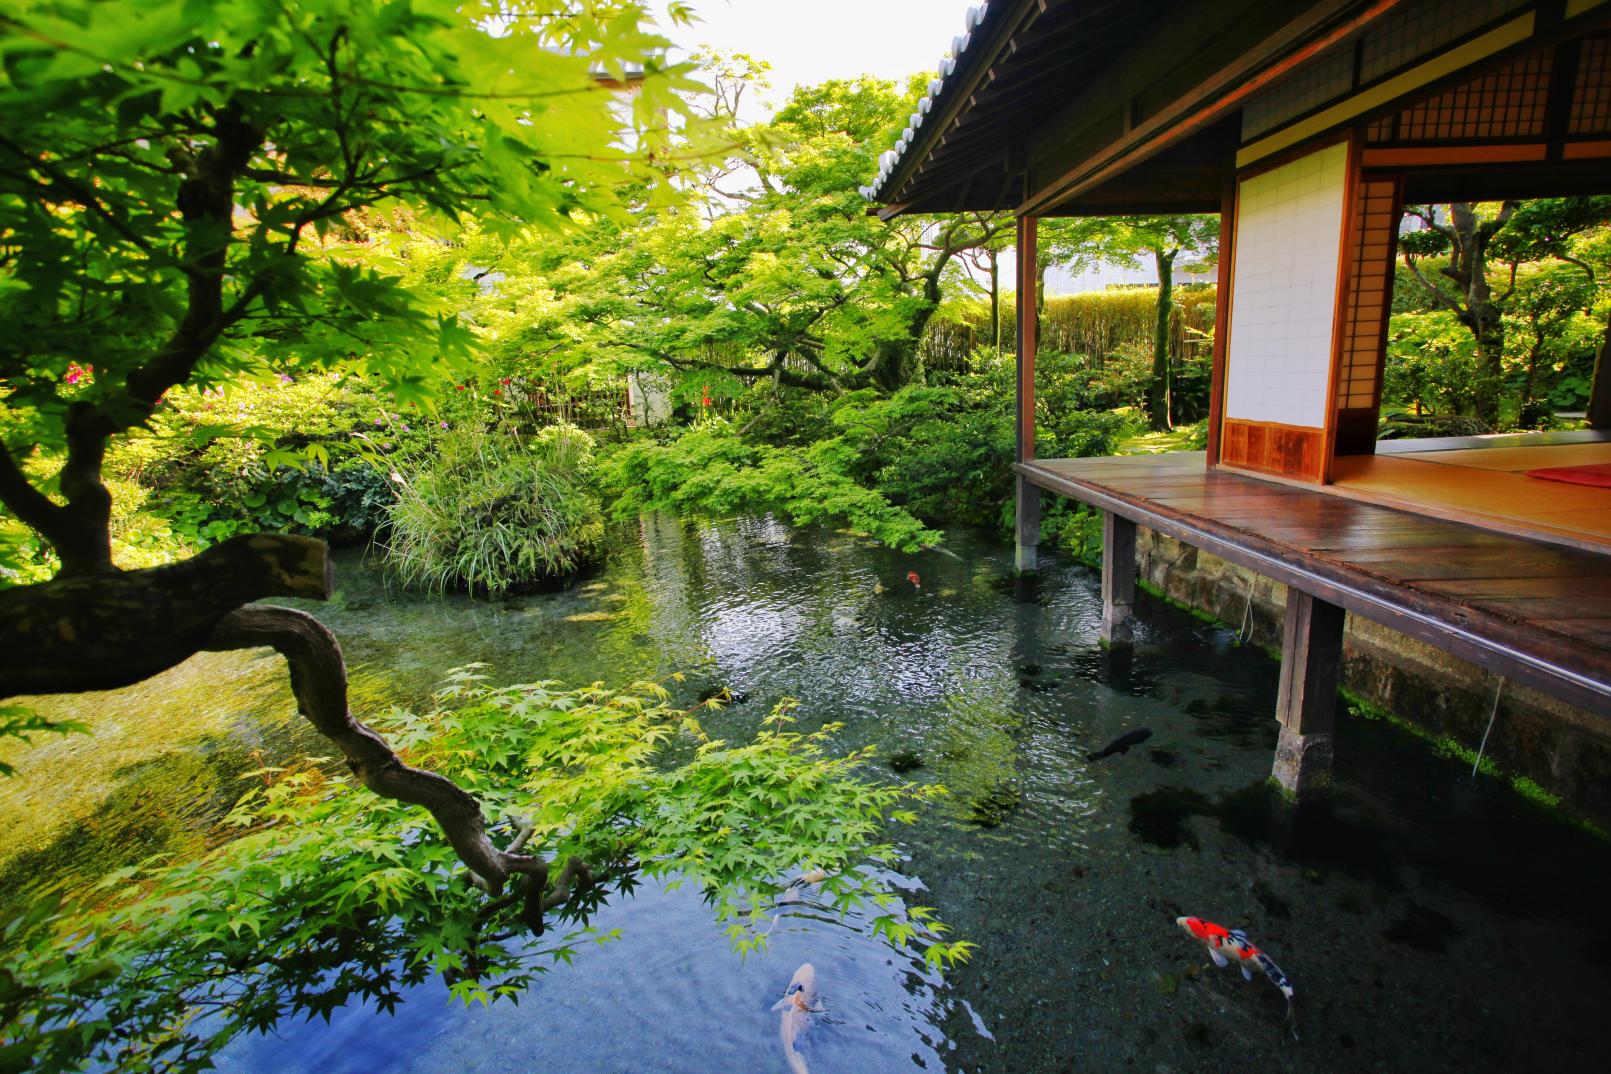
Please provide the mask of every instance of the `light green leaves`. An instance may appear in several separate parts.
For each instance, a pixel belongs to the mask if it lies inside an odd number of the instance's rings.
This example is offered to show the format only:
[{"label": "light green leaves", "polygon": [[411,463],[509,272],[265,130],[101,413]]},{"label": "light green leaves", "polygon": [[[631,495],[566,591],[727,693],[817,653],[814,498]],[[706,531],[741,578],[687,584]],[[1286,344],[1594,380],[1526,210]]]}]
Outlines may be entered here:
[{"label": "light green leaves", "polygon": [[[936,792],[869,779],[866,751],[835,755],[832,724],[810,734],[793,730],[786,701],[749,742],[708,742],[658,684],[568,690],[552,682],[493,688],[479,668],[452,672],[428,711],[393,710],[374,723],[409,756],[473,788],[487,806],[495,838],[508,842],[517,816],[534,827],[528,851],[558,862],[576,855],[589,862],[600,882],[554,916],[540,940],[519,929],[514,912],[466,883],[456,856],[422,810],[375,797],[313,761],[247,773],[248,789],[225,823],[235,838],[202,860],[124,870],[109,880],[90,906],[70,907],[46,900],[7,931],[8,972],[0,975],[0,1032],[24,1067],[202,1070],[215,1050],[238,1032],[268,1029],[283,1017],[326,1016],[349,1001],[396,1005],[403,989],[441,973],[463,1003],[517,996],[535,974],[606,942],[676,942],[588,928],[589,909],[647,876],[698,887],[740,952],[765,945],[758,914],[805,862],[824,873],[820,890],[838,911],[876,910],[873,931],[895,945],[917,947],[936,968],[968,956],[969,943],[947,941],[928,908],[901,906],[871,867],[894,854],[883,833],[893,813]],[[189,1016],[202,1008],[216,1012],[203,1022]]]}]

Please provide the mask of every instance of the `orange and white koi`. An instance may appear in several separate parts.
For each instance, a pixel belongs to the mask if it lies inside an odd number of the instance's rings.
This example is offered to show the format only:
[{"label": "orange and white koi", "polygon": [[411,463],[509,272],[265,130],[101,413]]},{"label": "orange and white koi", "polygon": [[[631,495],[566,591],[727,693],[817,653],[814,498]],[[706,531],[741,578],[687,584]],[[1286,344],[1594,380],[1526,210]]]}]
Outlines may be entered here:
[{"label": "orange and white koi", "polygon": [[810,1027],[810,1014],[816,1011],[815,969],[810,963],[804,963],[796,970],[787,987],[784,995],[771,1009],[780,1013],[780,1036],[786,1061],[792,1074],[809,1074],[807,1063],[796,1048],[796,1040]]},{"label": "orange and white koi", "polygon": [[1204,945],[1214,965],[1222,968],[1233,963],[1239,966],[1245,979],[1250,982],[1254,979],[1254,967],[1259,968],[1282,993],[1287,1002],[1287,1015],[1295,1040],[1297,1036],[1294,1005],[1295,991],[1288,977],[1262,950],[1252,943],[1242,929],[1227,929],[1217,924],[1195,917],[1176,918],[1176,924],[1190,936]]},{"label": "orange and white koi", "polygon": [[804,871],[786,886],[777,901],[778,906],[798,901],[805,891],[821,883],[828,878],[828,873],[824,870],[819,868]]}]

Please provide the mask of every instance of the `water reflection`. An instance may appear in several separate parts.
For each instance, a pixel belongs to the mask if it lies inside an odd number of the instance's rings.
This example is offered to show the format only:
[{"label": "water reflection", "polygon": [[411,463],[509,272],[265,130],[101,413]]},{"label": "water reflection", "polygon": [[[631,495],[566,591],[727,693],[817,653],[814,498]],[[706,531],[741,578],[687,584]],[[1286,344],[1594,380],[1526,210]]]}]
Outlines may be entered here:
[{"label": "water reflection", "polygon": [[[842,720],[844,749],[870,744],[910,779],[943,781],[955,792],[902,832],[901,888],[980,945],[975,961],[941,980],[809,899],[782,909],[769,953],[739,961],[694,894],[649,890],[606,907],[592,924],[626,934],[546,976],[520,1004],[465,1011],[449,1006],[439,985],[417,989],[394,1017],[356,1009],[232,1045],[224,1060],[229,1071],[784,1071],[773,1003],[801,961],[816,966],[825,1012],[800,1043],[813,1071],[1215,1070],[1246,1066],[1288,1070],[1601,1069],[1597,1026],[1611,941],[1602,909],[1611,881],[1607,850],[1383,724],[1347,720],[1339,730],[1336,804],[1328,814],[1292,813],[1268,792],[1276,678],[1273,662],[1219,630],[1141,596],[1133,648],[1101,648],[1096,576],[1047,552],[1038,578],[1014,578],[1009,549],[964,532],[950,536],[950,554],[901,555],[847,534],[796,532],[768,520],[698,527],[657,516],[619,533],[607,569],[568,592],[495,603],[401,595],[351,556],[341,562],[338,599],[315,610],[345,642],[363,706],[422,697],[446,667],[484,660],[496,680],[627,681],[685,671],[679,701],[725,688],[741,699],[707,722],[713,734],[747,734],[780,696],[801,697],[804,726]],[[246,743],[284,722],[290,699],[245,656],[239,664],[176,668],[163,682],[232,715],[204,733]],[[1279,992],[1211,971],[1172,923],[1185,914],[1246,928],[1294,979],[1303,1008],[1303,1042],[1289,1039]],[[82,700],[93,718],[126,725],[162,701],[119,693]],[[97,782],[56,831],[71,836],[124,786]],[[1091,765],[1086,753],[1141,725],[1155,732],[1145,744]],[[70,837],[7,878],[60,868]],[[152,807],[200,823],[182,785]],[[72,782],[72,765],[44,755],[31,778]],[[108,866],[122,844],[101,840],[80,873]],[[172,758],[204,736],[182,733],[153,756]]]}]

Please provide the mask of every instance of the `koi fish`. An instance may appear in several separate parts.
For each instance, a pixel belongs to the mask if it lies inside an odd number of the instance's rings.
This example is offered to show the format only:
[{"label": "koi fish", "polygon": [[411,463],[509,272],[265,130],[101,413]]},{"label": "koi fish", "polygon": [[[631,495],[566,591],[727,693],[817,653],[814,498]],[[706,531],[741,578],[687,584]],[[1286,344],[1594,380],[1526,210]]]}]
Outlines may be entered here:
[{"label": "koi fish", "polygon": [[781,905],[797,901],[805,889],[821,883],[828,877],[828,873],[821,869],[813,869],[802,873],[788,884],[776,902]]},{"label": "koi fish", "polygon": [[1100,750],[1093,753],[1088,754],[1087,761],[1096,761],[1118,753],[1126,753],[1131,748],[1149,739],[1153,733],[1149,728],[1143,727],[1125,733],[1113,740]]},{"label": "koi fish", "polygon": [[785,1059],[792,1074],[809,1074],[807,1063],[796,1049],[795,1042],[810,1026],[810,1015],[816,1008],[815,970],[811,963],[804,963],[796,970],[787,987],[784,995],[770,1010],[780,1012],[780,1037]]},{"label": "koi fish", "polygon": [[916,588],[921,589],[921,583],[919,574],[914,570],[909,570],[906,576],[906,580]]},{"label": "koi fish", "polygon": [[1254,966],[1258,967],[1282,993],[1286,1000],[1288,1018],[1294,1038],[1298,1039],[1294,1006],[1295,990],[1286,975],[1262,950],[1252,943],[1242,929],[1229,929],[1196,917],[1178,917],[1175,923],[1192,937],[1204,945],[1214,965],[1222,968],[1234,962],[1238,965],[1245,979],[1250,982],[1254,979]]}]

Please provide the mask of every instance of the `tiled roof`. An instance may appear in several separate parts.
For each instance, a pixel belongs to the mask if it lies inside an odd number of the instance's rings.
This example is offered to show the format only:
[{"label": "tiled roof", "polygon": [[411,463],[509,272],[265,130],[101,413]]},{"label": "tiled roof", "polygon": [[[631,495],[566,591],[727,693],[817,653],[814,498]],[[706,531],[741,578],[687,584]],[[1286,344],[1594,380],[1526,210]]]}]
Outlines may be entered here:
[{"label": "tiled roof", "polygon": [[[953,38],[949,53],[938,64],[939,76],[929,82],[925,96],[918,102],[918,109],[911,114],[906,128],[893,149],[887,151],[879,157],[880,170],[872,185],[860,187],[860,193],[870,200],[879,198],[895,167],[912,144],[935,102],[947,86],[947,81],[956,71],[958,63],[975,38],[975,34],[993,5],[987,1],[969,8],[965,17],[964,33]],[[996,0],[995,6],[1002,6],[1002,0]]]}]

